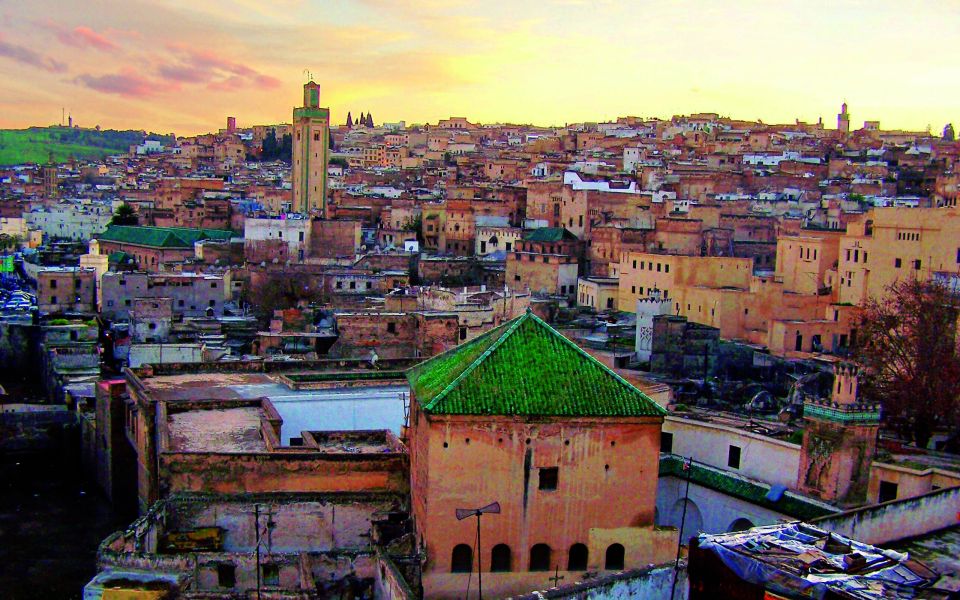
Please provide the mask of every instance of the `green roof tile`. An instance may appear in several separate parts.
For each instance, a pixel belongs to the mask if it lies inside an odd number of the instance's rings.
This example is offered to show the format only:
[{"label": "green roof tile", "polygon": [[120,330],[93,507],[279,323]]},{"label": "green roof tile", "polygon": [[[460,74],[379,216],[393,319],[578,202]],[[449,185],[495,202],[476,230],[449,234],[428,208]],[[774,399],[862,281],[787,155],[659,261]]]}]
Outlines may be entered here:
[{"label": "green roof tile", "polygon": [[110,225],[104,233],[99,236],[99,240],[160,248],[192,248],[196,241],[208,239],[227,240],[233,237],[233,233],[228,230],[132,226]]},{"label": "green roof tile", "polygon": [[608,417],[662,416],[666,412],[650,398],[528,311],[523,315],[496,328],[463,345],[432,358],[409,370],[407,376],[416,399],[424,411],[431,414]]},{"label": "green roof tile", "polygon": [[784,493],[776,503],[768,499],[767,495],[771,489],[770,485],[727,472],[695,461],[690,468],[684,469],[685,459],[679,456],[663,454],[660,459],[659,470],[659,477],[672,476],[683,479],[688,479],[693,483],[749,502],[797,519],[808,520],[837,513],[839,509],[832,510],[822,503],[810,500],[790,492]]}]

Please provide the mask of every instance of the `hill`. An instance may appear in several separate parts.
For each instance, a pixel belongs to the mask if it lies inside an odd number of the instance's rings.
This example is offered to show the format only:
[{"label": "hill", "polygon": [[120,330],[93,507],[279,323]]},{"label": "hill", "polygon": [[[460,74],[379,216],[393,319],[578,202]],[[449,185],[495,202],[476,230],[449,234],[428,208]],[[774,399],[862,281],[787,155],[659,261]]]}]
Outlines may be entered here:
[{"label": "hill", "polygon": [[109,155],[128,152],[130,145],[140,144],[146,139],[158,139],[168,143],[172,142],[172,137],[131,130],[124,131],[61,127],[53,126],[21,129],[0,130],[0,165],[12,165],[30,163],[46,163],[52,157],[54,162],[66,162],[72,157],[80,159],[99,158]]}]

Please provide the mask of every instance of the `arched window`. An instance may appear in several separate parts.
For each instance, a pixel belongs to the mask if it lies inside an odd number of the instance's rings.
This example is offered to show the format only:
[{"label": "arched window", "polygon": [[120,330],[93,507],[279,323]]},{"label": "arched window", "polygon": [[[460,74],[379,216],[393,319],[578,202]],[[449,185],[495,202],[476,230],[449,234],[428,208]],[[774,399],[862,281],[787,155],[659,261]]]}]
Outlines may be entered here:
[{"label": "arched window", "polygon": [[508,545],[504,544],[498,544],[491,550],[491,555],[490,572],[509,572],[512,568],[512,562],[511,551]]},{"label": "arched window", "polygon": [[549,546],[541,543],[533,546],[530,551],[530,558],[529,571],[549,571],[551,568],[551,550]]},{"label": "arched window", "polygon": [[614,543],[607,548],[605,559],[605,570],[620,570],[624,569],[624,559],[625,551],[624,546],[618,543]]},{"label": "arched window", "polygon": [[587,546],[581,543],[577,543],[570,546],[568,557],[568,566],[567,570],[572,571],[584,571],[587,569],[588,559],[588,550]]},{"label": "arched window", "polygon": [[732,522],[729,528],[729,531],[732,532],[744,531],[753,528],[754,524],[748,519],[741,517]]},{"label": "arched window", "polygon": [[452,550],[451,568],[451,572],[458,573],[468,573],[472,571],[473,567],[473,562],[472,549],[469,545],[463,544],[459,544]]}]

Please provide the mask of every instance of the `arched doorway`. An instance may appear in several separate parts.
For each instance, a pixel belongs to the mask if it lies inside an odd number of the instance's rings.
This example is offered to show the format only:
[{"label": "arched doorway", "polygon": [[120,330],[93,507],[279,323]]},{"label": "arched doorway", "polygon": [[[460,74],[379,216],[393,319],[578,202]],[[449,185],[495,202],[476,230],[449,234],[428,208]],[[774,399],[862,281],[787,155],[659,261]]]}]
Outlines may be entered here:
[{"label": "arched doorway", "polygon": [[728,532],[735,532],[744,531],[752,528],[755,526],[753,522],[746,518],[741,517],[733,521],[728,528]]},{"label": "arched doorway", "polygon": [[[697,535],[703,528],[703,520],[701,512],[694,501],[681,499],[674,504],[672,519],[672,525],[679,528],[683,520],[683,528],[681,532],[681,543],[686,545],[692,537]],[[684,518],[684,505],[686,502],[686,513]]]}]

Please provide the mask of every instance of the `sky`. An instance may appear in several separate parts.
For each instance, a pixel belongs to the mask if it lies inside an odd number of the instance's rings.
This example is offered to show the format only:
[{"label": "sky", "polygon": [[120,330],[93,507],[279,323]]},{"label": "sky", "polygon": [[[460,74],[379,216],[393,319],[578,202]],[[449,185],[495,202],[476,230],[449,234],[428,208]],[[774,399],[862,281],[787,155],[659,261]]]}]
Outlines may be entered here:
[{"label": "sky", "polygon": [[940,131],[946,122],[960,121],[959,1],[943,0],[445,0],[0,0],[0,128],[13,128],[60,123],[63,108],[81,125],[190,135],[224,128],[226,116],[236,116],[239,126],[289,122],[309,73],[321,87],[321,105],[330,107],[334,125],[368,110],[377,122],[433,123],[452,115],[482,123],[508,122],[550,125],[614,119],[619,116],[659,117],[704,112],[770,123],[818,120],[833,128],[841,102],[848,101],[854,128],[866,120],[880,120],[882,128]]}]

